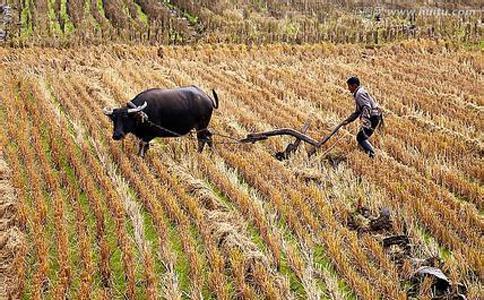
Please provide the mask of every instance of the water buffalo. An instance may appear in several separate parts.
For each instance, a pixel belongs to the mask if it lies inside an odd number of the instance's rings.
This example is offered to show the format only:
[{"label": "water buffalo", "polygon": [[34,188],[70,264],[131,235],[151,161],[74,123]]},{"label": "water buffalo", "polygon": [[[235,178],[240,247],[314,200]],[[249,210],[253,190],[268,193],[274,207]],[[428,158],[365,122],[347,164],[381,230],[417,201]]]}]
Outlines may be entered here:
[{"label": "water buffalo", "polygon": [[213,99],[209,96],[197,86],[188,86],[171,89],[164,89],[156,88],[145,90],[132,99],[125,107],[113,109],[104,108],[103,111],[113,122],[114,127],[112,139],[116,140],[120,140],[130,133],[134,134],[139,140],[139,149],[138,154],[143,157],[149,148],[149,142],[156,137],[178,137],[189,133],[192,129],[196,129],[198,142],[198,152],[202,151],[206,143],[212,148],[211,134],[207,127],[210,121],[213,110],[218,108],[218,97],[215,91],[212,89]]}]

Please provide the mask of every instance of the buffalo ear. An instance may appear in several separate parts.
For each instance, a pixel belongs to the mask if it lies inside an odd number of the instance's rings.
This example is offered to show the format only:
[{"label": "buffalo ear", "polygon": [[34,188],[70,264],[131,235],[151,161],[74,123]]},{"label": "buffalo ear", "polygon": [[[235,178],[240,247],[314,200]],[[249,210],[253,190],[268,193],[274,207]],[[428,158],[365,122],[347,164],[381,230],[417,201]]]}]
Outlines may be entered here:
[{"label": "buffalo ear", "polygon": [[104,115],[105,115],[112,120],[113,120],[113,109],[104,108],[103,111]]},{"label": "buffalo ear", "polygon": [[113,109],[105,108],[103,108],[103,113],[107,116],[112,116],[113,114]]}]

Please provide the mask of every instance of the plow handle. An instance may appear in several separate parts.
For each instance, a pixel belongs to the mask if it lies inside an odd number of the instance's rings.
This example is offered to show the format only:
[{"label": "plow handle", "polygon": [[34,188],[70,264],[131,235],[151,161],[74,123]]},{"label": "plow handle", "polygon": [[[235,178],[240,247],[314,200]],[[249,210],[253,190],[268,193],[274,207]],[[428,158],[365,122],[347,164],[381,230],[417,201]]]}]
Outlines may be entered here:
[{"label": "plow handle", "polygon": [[344,121],[337,125],[337,126],[332,132],[321,141],[308,152],[308,156],[310,157],[315,154],[318,149],[327,142],[328,142],[331,137],[338,132],[341,127],[344,126],[345,121],[344,123]]}]

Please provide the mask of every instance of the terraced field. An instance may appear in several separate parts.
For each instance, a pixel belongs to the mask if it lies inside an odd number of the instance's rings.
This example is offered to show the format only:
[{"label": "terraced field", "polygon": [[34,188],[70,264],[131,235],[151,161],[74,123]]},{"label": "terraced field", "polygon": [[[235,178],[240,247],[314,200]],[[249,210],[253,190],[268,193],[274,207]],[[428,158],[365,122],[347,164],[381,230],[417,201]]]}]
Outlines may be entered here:
[{"label": "terraced field", "polygon": [[200,42],[209,43],[234,43],[255,44],[284,42],[301,44],[328,41],[339,43],[354,43],[377,44],[388,41],[396,41],[412,38],[452,39],[464,43],[477,43],[482,40],[484,11],[481,1],[352,1],[302,0],[283,1],[265,0],[226,1],[188,0],[137,0],[133,1],[119,0],[6,0],[9,9],[7,26],[3,26],[2,9],[0,9],[0,42],[5,40],[9,46],[33,46],[65,47],[82,45],[111,43],[150,44],[162,43],[176,45]]},{"label": "terraced field", "polygon": [[[17,225],[24,234],[25,242],[16,244],[10,272],[13,281],[6,287],[11,298],[40,299],[184,298],[353,299],[406,299],[415,260],[438,256],[441,268],[453,283],[466,283],[468,300],[482,297],[483,255],[483,126],[483,52],[452,48],[447,44],[423,41],[392,44],[379,49],[327,44],[302,46],[272,45],[255,47],[205,45],[186,47],[103,46],[62,50],[36,48],[17,50],[0,49],[0,78],[3,89],[0,99],[1,150],[12,172],[10,182],[17,190]],[[143,89],[196,84],[208,92],[212,87],[218,92],[221,103],[212,120],[211,129],[217,134],[243,138],[247,133],[281,127],[301,128],[308,118],[313,121],[308,133],[318,138],[326,134],[354,108],[344,84],[346,77],[357,73],[386,111],[386,127],[373,138],[379,152],[373,162],[357,149],[354,139],[355,127],[348,127],[314,157],[308,159],[303,148],[291,159],[280,163],[272,155],[290,140],[281,137],[249,146],[215,135],[216,150],[196,154],[196,142],[191,137],[157,140],[145,160],[136,156],[136,142],[132,136],[118,143],[111,139],[112,123],[101,113],[104,106],[122,105]],[[383,234],[355,230],[351,224],[356,210],[366,208],[376,216],[382,207],[391,210],[391,222]],[[411,254],[398,258],[380,243],[384,234],[407,234],[412,244]],[[428,297],[429,289],[420,288],[420,297]]]}]

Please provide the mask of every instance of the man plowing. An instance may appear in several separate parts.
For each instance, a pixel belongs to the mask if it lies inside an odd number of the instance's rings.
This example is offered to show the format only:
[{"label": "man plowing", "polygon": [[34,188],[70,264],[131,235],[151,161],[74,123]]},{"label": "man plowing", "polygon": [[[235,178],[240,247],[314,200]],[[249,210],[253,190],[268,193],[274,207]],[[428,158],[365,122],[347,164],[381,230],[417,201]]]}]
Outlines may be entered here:
[{"label": "man plowing", "polygon": [[352,122],[359,117],[361,121],[362,126],[356,137],[358,143],[368,155],[372,158],[375,156],[374,148],[368,140],[370,137],[383,121],[381,110],[375,100],[369,94],[364,87],[360,85],[360,80],[356,77],[352,77],[347,80],[348,89],[354,96],[356,107],[355,111],[342,123],[343,126]]},{"label": "man plowing", "polygon": [[295,152],[300,142],[303,141],[313,146],[308,152],[309,157],[314,155],[324,144],[328,142],[330,138],[336,134],[342,126],[349,124],[359,117],[361,121],[362,126],[356,137],[359,144],[368,155],[372,158],[375,156],[375,152],[368,139],[383,122],[382,112],[375,100],[369,94],[360,84],[358,77],[352,77],[347,80],[348,90],[353,93],[356,109],[351,115],[342,122],[328,135],[320,141],[318,141],[305,134],[309,123],[307,122],[302,132],[289,128],[282,128],[264,132],[248,134],[245,139],[239,141],[243,143],[253,143],[257,141],[264,140],[272,136],[288,135],[296,137],[296,141],[286,147],[286,151],[276,153],[276,158],[280,160],[287,159],[291,153]]}]

